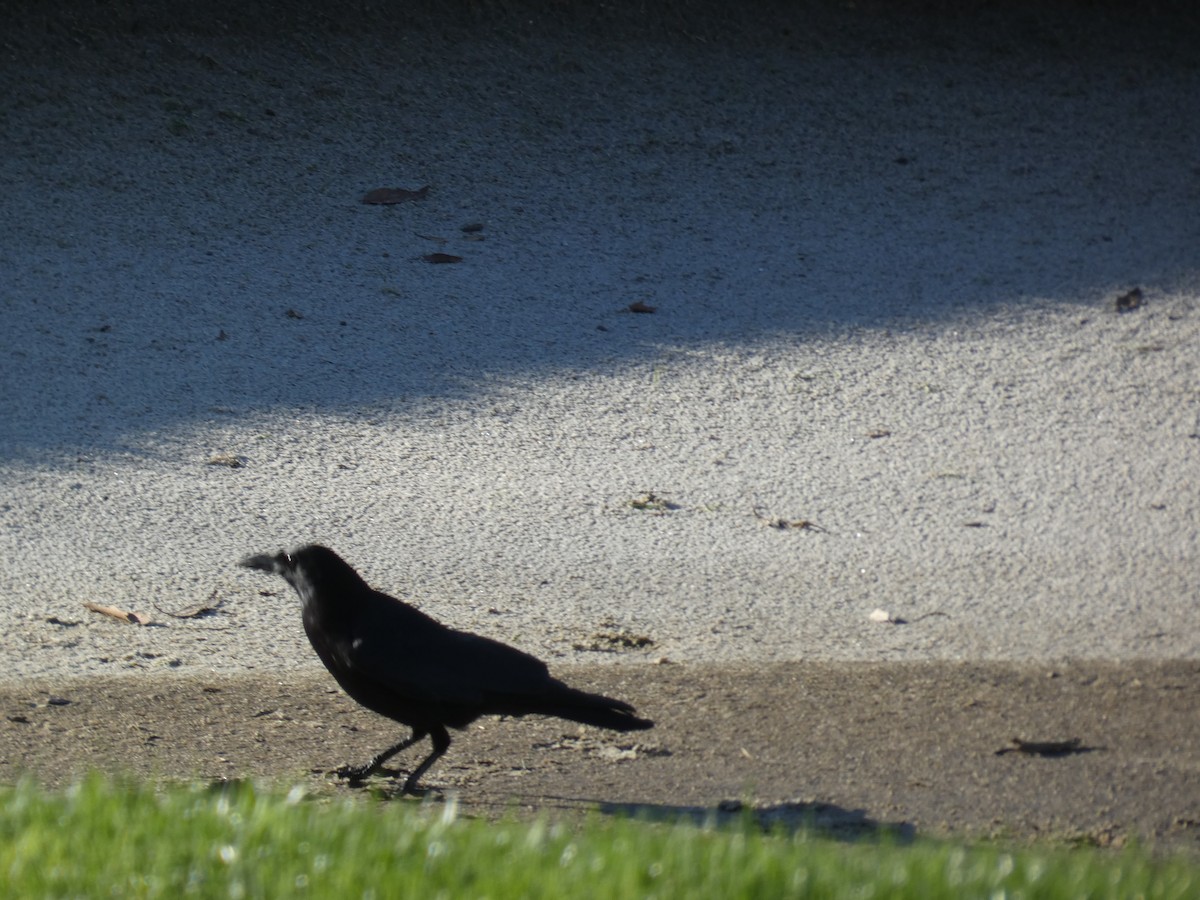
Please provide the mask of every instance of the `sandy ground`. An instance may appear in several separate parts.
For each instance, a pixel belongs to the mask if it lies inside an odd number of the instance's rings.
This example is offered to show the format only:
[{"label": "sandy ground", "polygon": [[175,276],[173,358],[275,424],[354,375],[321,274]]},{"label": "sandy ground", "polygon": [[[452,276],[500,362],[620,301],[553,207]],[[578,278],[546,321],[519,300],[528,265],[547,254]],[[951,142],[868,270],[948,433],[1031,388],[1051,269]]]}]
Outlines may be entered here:
[{"label": "sandy ground", "polygon": [[[753,812],[766,825],[817,825],[839,836],[962,835],[1120,846],[1132,839],[1160,849],[1200,851],[1200,665],[1194,662],[1044,666],[923,662],[885,664],[822,662],[732,666],[667,665],[564,670],[570,681],[630,699],[658,721],[654,730],[623,736],[549,719],[485,719],[460,734],[426,779],[441,803],[452,797],[466,815],[499,816],[515,811],[556,816],[595,811],[698,820]],[[403,777],[428,751],[428,742],[395,759],[397,776],[371,779],[372,792],[348,787],[325,773],[344,763],[359,764],[406,732],[353,704],[324,674],[283,678],[230,677],[29,682],[0,689],[0,777],[10,782],[24,773],[50,784],[63,784],[94,768],[116,774],[172,779],[263,779],[284,791],[300,785],[311,796],[372,796],[398,800]],[[1074,753],[1047,757],[1011,752],[1013,738],[1040,743],[1078,741]]]},{"label": "sandy ground", "polygon": [[[134,708],[179,713],[190,685],[217,678],[233,697],[281,682],[295,701],[318,674],[284,586],[233,567],[239,557],[315,540],[335,547],[372,582],[458,627],[478,630],[599,678],[618,659],[626,690],[665,724],[654,734],[673,754],[614,764],[572,793],[530,762],[532,792],[683,806],[736,796],[761,777],[763,803],[809,801],[866,810],[873,820],[984,828],[1005,784],[1001,828],[1105,829],[1103,804],[1010,783],[1106,774],[1129,786],[1116,826],[1156,835],[1195,828],[1197,740],[1175,740],[1194,719],[1200,585],[1200,137],[1194,13],[1083,13],[1068,4],[945,12],[884,5],[766,4],[744,12],[679,5],[648,19],[620,5],[591,10],[478,4],[403,13],[326,5],[6,3],[0,47],[0,301],[6,320],[0,366],[0,650],[10,699],[55,682],[88,699],[46,715],[87,714],[93,747]],[[1008,718],[973,744],[932,745],[978,682],[965,663],[1008,673],[988,702],[1068,704],[1031,724]],[[888,810],[881,761],[854,790],[836,788],[837,731],[880,752],[902,740],[902,770],[932,801]],[[675,671],[738,698],[798,665],[790,704],[758,703],[738,725],[691,714],[700,698],[668,688]],[[1117,683],[1181,681],[1144,710],[1127,690],[1091,710],[1041,676],[1062,665],[1113,666]],[[1051,761],[987,754],[1036,724],[1110,749]],[[702,748],[759,745],[766,734],[795,767],[722,780],[727,762]],[[947,700],[880,728],[869,710],[920,672]],[[909,767],[962,758],[990,774],[938,781]],[[217,702],[207,726],[224,741],[244,741],[244,720]],[[422,197],[386,207],[359,202],[370,189],[429,187]],[[149,627],[127,626],[82,608],[85,601],[134,610]],[[317,731],[279,726],[263,759]],[[0,743],[12,755],[34,729],[9,718]],[[819,700],[817,686],[846,678],[856,701]],[[189,732],[159,720],[155,750]],[[635,770],[655,788],[607,789]],[[1059,808],[1022,813],[1019,804],[1049,797]],[[184,769],[234,776],[196,756]],[[325,765],[332,747],[310,745],[306,759]],[[987,781],[980,803],[954,801]],[[218,606],[204,619],[171,614]]]}]

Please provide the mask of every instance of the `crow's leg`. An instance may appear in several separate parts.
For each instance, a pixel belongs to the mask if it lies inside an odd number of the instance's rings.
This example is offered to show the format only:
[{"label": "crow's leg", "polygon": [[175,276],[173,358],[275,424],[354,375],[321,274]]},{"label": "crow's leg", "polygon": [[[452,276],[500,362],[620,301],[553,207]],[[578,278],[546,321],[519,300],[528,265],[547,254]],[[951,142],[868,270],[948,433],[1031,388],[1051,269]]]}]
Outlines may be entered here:
[{"label": "crow's leg", "polygon": [[417,787],[420,777],[446,752],[451,742],[450,736],[443,725],[434,725],[429,732],[433,746],[433,751],[417,768],[406,781],[402,792],[416,795],[424,794],[426,789]]},{"label": "crow's leg", "polygon": [[[386,761],[424,738],[430,732],[422,730],[415,729],[410,737],[379,753],[361,766],[353,766],[345,765],[336,770],[334,774],[352,781],[359,781],[369,776],[378,770]],[[434,737],[435,751],[438,739],[435,733]],[[448,746],[449,740],[447,735],[446,740]],[[440,729],[444,735],[444,729]]]}]

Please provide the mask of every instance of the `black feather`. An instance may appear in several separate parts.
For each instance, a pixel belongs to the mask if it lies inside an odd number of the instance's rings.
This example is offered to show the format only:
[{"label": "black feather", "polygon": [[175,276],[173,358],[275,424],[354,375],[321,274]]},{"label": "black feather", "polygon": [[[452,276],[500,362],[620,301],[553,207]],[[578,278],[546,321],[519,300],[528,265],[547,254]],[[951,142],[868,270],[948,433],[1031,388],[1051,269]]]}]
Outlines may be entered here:
[{"label": "black feather", "polygon": [[339,773],[353,779],[363,779],[396,753],[429,735],[435,749],[408,778],[403,790],[417,794],[419,778],[451,744],[447,727],[461,729],[484,714],[524,715],[541,714],[620,731],[650,729],[654,722],[637,717],[633,707],[622,701],[575,689],[551,677],[544,662],[515,648],[482,636],[450,628],[397,599],[373,589],[331,549],[310,544],[289,553],[248,557],[239,565],[282,575],[300,595],[304,628],[319,657],[347,694],[363,706],[412,728],[412,736],[379,754],[363,766],[342,768]]}]

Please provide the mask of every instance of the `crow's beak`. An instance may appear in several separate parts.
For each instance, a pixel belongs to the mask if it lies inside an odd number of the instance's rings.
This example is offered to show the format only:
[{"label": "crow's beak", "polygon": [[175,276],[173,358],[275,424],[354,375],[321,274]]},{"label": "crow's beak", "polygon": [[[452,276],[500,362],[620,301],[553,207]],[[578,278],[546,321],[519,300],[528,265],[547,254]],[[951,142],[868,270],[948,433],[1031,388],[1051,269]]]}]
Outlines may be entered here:
[{"label": "crow's beak", "polygon": [[241,567],[255,569],[274,574],[284,574],[286,561],[289,561],[287,554],[281,553],[273,556],[264,554],[246,557],[237,563]]}]

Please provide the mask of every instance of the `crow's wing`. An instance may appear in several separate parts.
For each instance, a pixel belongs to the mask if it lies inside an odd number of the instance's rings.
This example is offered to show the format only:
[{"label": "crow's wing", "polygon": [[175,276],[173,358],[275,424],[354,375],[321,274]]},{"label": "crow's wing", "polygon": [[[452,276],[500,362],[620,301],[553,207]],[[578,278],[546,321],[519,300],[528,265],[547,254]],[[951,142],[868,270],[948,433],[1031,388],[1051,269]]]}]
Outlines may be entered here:
[{"label": "crow's wing", "polygon": [[537,696],[556,686],[543,662],[513,647],[485,637],[449,628],[407,605],[395,600],[391,603],[377,605],[359,615],[340,653],[351,669],[389,689],[415,701],[475,706],[497,697]]}]

